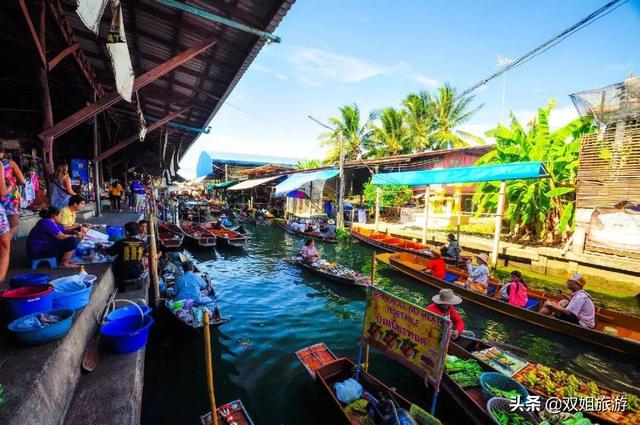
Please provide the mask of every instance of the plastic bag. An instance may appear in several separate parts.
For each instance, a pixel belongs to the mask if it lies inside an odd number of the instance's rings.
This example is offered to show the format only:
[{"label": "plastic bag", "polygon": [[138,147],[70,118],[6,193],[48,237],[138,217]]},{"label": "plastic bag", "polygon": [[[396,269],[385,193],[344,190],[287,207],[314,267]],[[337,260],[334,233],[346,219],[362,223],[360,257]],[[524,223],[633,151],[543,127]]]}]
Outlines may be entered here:
[{"label": "plastic bag", "polygon": [[335,384],[336,396],[342,403],[349,404],[354,401],[358,399],[362,396],[363,390],[362,386],[355,379],[351,378],[345,381],[341,382]]},{"label": "plastic bag", "polygon": [[17,319],[14,326],[15,330],[24,331],[33,330],[38,329],[42,327],[42,325],[38,319],[34,316],[24,316],[23,318]]},{"label": "plastic bag", "polygon": [[86,285],[83,281],[83,276],[79,274],[75,275],[68,276],[53,280],[49,283],[54,287],[55,294],[63,294],[70,293],[85,289]]}]

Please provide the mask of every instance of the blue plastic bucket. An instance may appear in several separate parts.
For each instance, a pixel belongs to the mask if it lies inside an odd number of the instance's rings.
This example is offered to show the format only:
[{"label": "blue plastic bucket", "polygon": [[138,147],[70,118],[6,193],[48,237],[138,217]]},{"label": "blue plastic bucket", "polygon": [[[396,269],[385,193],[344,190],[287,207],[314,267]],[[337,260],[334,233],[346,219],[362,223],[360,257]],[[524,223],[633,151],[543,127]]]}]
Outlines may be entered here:
[{"label": "blue plastic bucket", "polygon": [[24,274],[20,274],[15,276],[10,279],[10,288],[16,288],[34,285],[44,285],[49,283],[49,275],[41,273],[26,273]]},{"label": "blue plastic bucket", "polygon": [[84,282],[84,289],[80,289],[75,291],[60,291],[57,287],[54,293],[53,307],[57,309],[72,309],[74,310],[85,307],[89,302],[92,289],[92,283]]},{"label": "blue plastic bucket", "polygon": [[144,316],[144,320],[141,325],[141,315],[136,316],[127,316],[108,322],[101,326],[100,332],[103,340],[107,348],[114,354],[124,354],[137,351],[146,345],[150,328],[154,322],[152,316]]},{"label": "blue plastic bucket", "polygon": [[110,241],[114,241],[114,242],[121,239],[124,239],[125,235],[124,229],[123,227],[111,226],[107,226],[106,230]]},{"label": "blue plastic bucket", "polygon": [[138,305],[138,307],[132,305],[128,305],[123,307],[118,308],[109,313],[106,317],[106,321],[111,321],[126,317],[132,316],[136,317],[139,322],[140,319],[140,311],[141,309],[144,316],[148,316],[152,310],[149,306],[145,305]]},{"label": "blue plastic bucket", "polygon": [[2,300],[7,314],[10,320],[33,313],[52,310],[53,306],[54,289],[52,285],[48,284],[44,285],[36,285],[6,290],[0,296]]},{"label": "blue plastic bucket", "polygon": [[[16,329],[16,323],[25,317],[22,317],[13,321],[8,325],[8,329],[13,336],[20,341],[26,344],[35,345],[46,343],[62,337],[69,331],[72,325],[75,312],[69,309],[50,310],[45,313],[52,315],[56,315],[62,318],[60,322],[36,329],[28,330],[24,330]],[[36,316],[42,312],[29,315],[27,316]]]},{"label": "blue plastic bucket", "polygon": [[87,246],[78,246],[76,249],[76,256],[81,257],[83,257],[91,254],[92,248]]}]

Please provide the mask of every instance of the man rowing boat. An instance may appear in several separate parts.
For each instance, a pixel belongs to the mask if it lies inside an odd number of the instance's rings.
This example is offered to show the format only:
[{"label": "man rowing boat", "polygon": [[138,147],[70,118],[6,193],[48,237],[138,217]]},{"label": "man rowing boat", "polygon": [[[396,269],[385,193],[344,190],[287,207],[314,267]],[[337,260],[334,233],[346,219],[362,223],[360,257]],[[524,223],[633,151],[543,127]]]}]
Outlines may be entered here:
[{"label": "man rowing boat", "polygon": [[583,289],[586,283],[585,279],[579,274],[575,274],[567,280],[567,285],[572,293],[569,297],[558,302],[546,300],[540,314],[549,315],[554,314],[559,319],[591,329],[595,327],[595,307],[590,295]]}]

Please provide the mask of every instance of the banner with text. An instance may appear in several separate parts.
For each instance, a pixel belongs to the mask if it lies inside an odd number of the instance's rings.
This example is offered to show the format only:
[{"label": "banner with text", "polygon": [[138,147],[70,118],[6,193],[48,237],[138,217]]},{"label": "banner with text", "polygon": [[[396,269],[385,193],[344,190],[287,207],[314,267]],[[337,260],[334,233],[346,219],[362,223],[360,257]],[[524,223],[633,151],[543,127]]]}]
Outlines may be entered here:
[{"label": "banner with text", "polygon": [[399,362],[421,376],[438,390],[440,383],[452,327],[450,320],[434,314],[420,307],[374,287],[369,287],[363,332],[363,339],[370,345],[383,351],[385,355]]}]

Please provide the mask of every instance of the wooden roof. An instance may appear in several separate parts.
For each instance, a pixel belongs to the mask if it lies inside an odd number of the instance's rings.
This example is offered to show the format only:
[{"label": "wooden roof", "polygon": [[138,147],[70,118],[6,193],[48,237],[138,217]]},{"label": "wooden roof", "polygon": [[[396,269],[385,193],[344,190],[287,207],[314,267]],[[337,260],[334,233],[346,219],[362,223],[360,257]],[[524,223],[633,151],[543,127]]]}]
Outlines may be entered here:
[{"label": "wooden roof", "polygon": [[[194,128],[206,127],[265,43],[264,39],[164,5],[155,0],[128,0],[122,2],[127,41],[136,78],[206,39],[215,38],[213,46],[139,90],[141,107],[148,124],[186,105],[192,107],[173,121]],[[115,91],[113,75],[105,47],[105,40],[111,21],[111,11],[109,5],[102,19],[98,37],[88,30],[75,13],[75,0],[47,0],[46,17],[46,59],[50,61],[60,52],[77,42],[80,48],[62,60],[48,75],[55,125],[91,102],[92,91],[107,94]],[[38,75],[42,63],[18,0],[0,1],[0,40],[2,44],[0,78],[0,138],[19,138],[41,143],[37,136],[43,130],[42,103]],[[296,0],[186,0],[188,4],[254,28],[272,33]],[[199,133],[170,127],[167,149],[161,149],[160,130],[148,135],[145,143],[134,143],[110,160],[120,162],[125,155],[133,164],[149,170],[159,170],[163,161],[177,160],[195,140]],[[121,100],[99,116],[102,152],[137,132],[138,119],[135,105]],[[54,154],[59,157],[92,157],[91,119],[55,139]],[[39,25],[39,1],[26,0],[25,4],[35,25]]]}]

